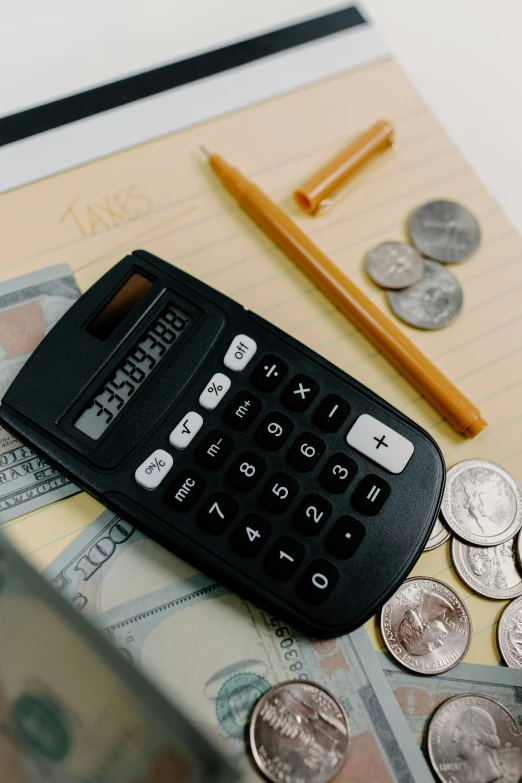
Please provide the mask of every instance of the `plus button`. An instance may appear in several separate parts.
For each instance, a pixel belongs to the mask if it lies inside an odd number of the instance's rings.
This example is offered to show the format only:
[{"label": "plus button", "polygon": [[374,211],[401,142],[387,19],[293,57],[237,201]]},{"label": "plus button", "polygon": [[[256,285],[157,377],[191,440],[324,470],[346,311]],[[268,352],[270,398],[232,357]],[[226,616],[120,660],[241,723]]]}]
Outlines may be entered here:
[{"label": "plus button", "polygon": [[381,445],[388,447],[388,445],[385,441],[384,435],[383,437],[382,435],[380,439],[374,436],[373,439],[377,441],[377,444],[376,449],[379,449]]}]

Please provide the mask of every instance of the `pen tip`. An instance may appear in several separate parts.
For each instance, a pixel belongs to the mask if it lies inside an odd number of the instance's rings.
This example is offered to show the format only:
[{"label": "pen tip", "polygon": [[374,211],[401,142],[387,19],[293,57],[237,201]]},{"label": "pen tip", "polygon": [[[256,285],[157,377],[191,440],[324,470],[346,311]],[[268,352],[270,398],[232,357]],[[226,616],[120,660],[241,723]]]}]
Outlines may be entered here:
[{"label": "pen tip", "polygon": [[207,158],[211,157],[211,153],[202,145],[199,145],[199,148]]}]

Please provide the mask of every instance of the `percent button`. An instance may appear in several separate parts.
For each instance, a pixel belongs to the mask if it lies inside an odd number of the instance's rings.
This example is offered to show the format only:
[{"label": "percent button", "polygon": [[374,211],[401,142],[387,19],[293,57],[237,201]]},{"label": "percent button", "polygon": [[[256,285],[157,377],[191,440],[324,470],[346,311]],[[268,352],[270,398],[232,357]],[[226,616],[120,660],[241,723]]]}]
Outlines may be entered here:
[{"label": "percent button", "polygon": [[219,403],[231,386],[231,381],[229,377],[222,373],[219,372],[214,374],[201,393],[199,400],[200,405],[207,410],[213,410]]},{"label": "percent button", "polygon": [[135,470],[135,480],[139,485],[148,490],[152,490],[158,487],[161,482],[173,466],[173,458],[169,453],[161,449],[157,449]]}]

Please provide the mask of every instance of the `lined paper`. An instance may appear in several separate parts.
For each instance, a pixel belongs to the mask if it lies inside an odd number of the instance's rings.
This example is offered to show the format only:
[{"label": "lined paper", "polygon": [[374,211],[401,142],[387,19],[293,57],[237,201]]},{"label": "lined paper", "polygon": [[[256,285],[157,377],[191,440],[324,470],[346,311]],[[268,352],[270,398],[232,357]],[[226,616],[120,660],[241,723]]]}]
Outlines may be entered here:
[{"label": "lined paper", "polygon": [[[65,261],[71,266],[83,291],[128,252],[141,247],[159,255],[254,310],[352,375],[427,429],[441,446],[449,467],[464,458],[482,457],[500,463],[522,481],[522,252],[521,239],[394,62],[388,59],[364,68],[30,185],[0,197],[2,240],[0,280]],[[463,440],[238,208],[220,186],[197,151],[199,143],[224,155],[278,202],[350,278],[387,313],[384,293],[370,282],[363,270],[363,254],[377,242],[404,239],[404,223],[411,210],[428,199],[445,198],[461,202],[477,216],[484,234],[481,248],[470,260],[451,267],[464,288],[464,309],[458,320],[444,330],[424,333],[400,324],[409,337],[479,407],[490,426],[474,441]],[[291,199],[291,191],[352,137],[382,117],[396,125],[399,148],[383,158],[381,165],[325,216],[314,219],[298,212]],[[103,508],[84,493],[7,523],[4,529],[34,564],[43,569]],[[483,663],[499,662],[494,629],[506,602],[488,601],[471,593],[454,574],[449,557],[449,544],[422,556],[412,573],[440,578],[458,590],[470,606],[475,634],[466,660]],[[374,621],[367,624],[376,648],[383,646]]]}]

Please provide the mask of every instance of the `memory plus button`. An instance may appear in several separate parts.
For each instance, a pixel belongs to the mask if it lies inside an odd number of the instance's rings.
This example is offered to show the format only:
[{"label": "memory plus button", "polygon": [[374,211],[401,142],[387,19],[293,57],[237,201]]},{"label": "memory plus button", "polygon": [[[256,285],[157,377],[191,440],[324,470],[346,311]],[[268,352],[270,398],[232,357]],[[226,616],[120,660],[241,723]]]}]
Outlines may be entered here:
[{"label": "memory plus button", "polygon": [[258,414],[262,406],[260,400],[254,395],[246,390],[235,395],[226,408],[224,412],[224,419],[231,427],[237,430],[243,430],[247,428]]}]

